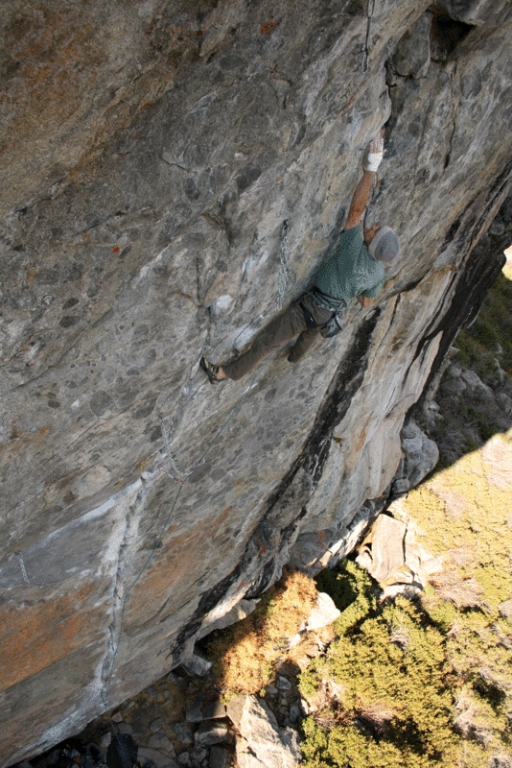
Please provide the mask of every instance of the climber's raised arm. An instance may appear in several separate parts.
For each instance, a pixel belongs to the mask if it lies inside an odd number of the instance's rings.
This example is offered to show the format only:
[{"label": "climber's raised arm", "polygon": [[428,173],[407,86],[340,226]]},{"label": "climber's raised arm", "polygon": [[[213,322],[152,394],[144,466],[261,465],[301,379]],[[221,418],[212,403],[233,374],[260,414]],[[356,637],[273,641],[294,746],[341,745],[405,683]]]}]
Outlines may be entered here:
[{"label": "climber's raised arm", "polygon": [[397,234],[387,226],[374,225],[364,231],[358,226],[369,199],[373,180],[383,154],[383,139],[377,138],[370,142],[365,153],[363,165],[364,172],[353,196],[345,229],[339,238],[337,248],[312,277],[309,289],[284,311],[278,314],[254,337],[250,347],[236,358],[216,365],[203,356],[199,364],[213,385],[229,379],[236,381],[244,376],[275,348],[298,336],[287,357],[289,363],[297,363],[311,346],[318,335],[330,338],[344,329],[341,317],[355,297],[365,309],[378,297],[384,284],[385,274],[384,263],[389,263],[398,257],[400,248]]},{"label": "climber's raised arm", "polygon": [[363,175],[359,182],[353,195],[347,219],[345,225],[345,231],[349,230],[360,223],[363,214],[369,200],[374,179],[379,165],[382,160],[384,152],[384,140],[381,138],[375,138],[370,142],[366,151],[363,166],[364,170]]}]

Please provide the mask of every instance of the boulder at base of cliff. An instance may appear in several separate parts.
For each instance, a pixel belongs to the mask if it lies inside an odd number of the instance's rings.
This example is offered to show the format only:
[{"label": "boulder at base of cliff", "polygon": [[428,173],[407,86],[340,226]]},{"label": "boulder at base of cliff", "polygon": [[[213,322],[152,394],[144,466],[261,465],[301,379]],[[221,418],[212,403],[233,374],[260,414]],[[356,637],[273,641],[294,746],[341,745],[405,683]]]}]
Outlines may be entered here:
[{"label": "boulder at base of cliff", "polygon": [[299,765],[301,757],[296,733],[288,728],[283,729],[279,727],[273,714],[265,703],[252,695],[237,698],[238,705],[237,709],[241,715],[236,724],[241,735],[237,736],[236,753],[239,768],[294,768]]}]

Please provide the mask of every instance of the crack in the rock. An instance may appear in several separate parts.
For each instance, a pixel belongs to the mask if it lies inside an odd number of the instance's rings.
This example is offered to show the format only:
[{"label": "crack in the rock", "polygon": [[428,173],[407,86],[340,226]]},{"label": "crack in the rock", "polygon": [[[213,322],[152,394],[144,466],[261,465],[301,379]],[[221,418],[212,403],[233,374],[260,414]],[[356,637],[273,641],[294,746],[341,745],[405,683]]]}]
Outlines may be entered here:
[{"label": "crack in the rock", "polygon": [[159,159],[171,167],[175,167],[189,174],[197,174],[197,171],[192,170],[185,167],[175,162],[170,161],[166,159],[163,155],[159,155]]},{"label": "crack in the rock", "polygon": [[457,128],[457,123],[454,106],[454,95],[453,90],[454,72],[449,73],[450,91],[452,111],[452,125],[450,134],[448,138],[448,148],[443,165],[443,174],[447,169],[450,163],[453,145],[453,142]]},{"label": "crack in the rock", "polygon": [[396,299],[394,303],[392,315],[389,324],[388,328],[390,329],[392,326],[396,316],[400,302],[401,302],[401,292],[397,294]]},{"label": "crack in the rock", "polygon": [[140,577],[141,573],[136,577],[130,586],[126,589],[124,572],[131,561],[131,544],[138,543],[134,535],[137,531],[141,512],[149,492],[149,482],[141,476],[142,486],[138,493],[125,518],[125,527],[118,552],[114,586],[111,600],[112,608],[112,620],[108,628],[109,634],[105,656],[102,667],[100,678],[101,689],[100,694],[105,709],[109,709],[109,692],[117,654],[119,650],[124,621],[124,613],[127,599],[131,590]]}]

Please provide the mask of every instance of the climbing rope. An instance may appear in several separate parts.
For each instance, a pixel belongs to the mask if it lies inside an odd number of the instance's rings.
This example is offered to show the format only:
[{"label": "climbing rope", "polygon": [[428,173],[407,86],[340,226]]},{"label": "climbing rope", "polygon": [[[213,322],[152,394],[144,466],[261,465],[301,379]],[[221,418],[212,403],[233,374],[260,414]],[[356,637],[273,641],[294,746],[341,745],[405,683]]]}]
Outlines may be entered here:
[{"label": "climbing rope", "polygon": [[367,15],[367,25],[365,42],[364,47],[362,70],[362,74],[368,72],[369,50],[371,27],[371,23],[375,12],[375,8],[376,0],[367,0],[367,7],[366,11]]},{"label": "climbing rope", "polygon": [[286,289],[288,281],[288,269],[287,265],[288,257],[288,221],[284,219],[281,229],[279,259],[280,257],[278,276],[278,291],[276,300],[277,308],[280,312],[283,307],[283,303],[286,292]]},{"label": "climbing rope", "polygon": [[[172,471],[175,474],[170,474],[163,463],[158,464],[158,468],[165,472],[169,478],[182,483],[187,475],[182,473],[179,469],[170,448],[170,444],[164,422],[163,416],[160,412],[159,415],[160,425],[167,459]],[[175,425],[175,420],[173,420],[173,429]]]},{"label": "climbing rope", "polygon": [[144,573],[153,559],[155,552],[161,545],[165,533],[173,515],[182,492],[189,478],[196,468],[204,464],[207,456],[211,451],[231,421],[240,409],[252,388],[253,388],[274,355],[273,351],[264,364],[257,372],[217,432],[215,436],[198,459],[186,473],[180,473],[171,454],[168,440],[166,435],[162,416],[161,420],[162,432],[165,447],[168,457],[174,464],[178,477],[174,477],[166,472],[169,477],[179,482],[179,487],[170,510],[161,529],[160,533],[140,571],[132,583],[122,595],[122,601],[121,612],[117,643],[113,654],[109,673],[102,692],[102,697],[105,706],[108,710],[107,688],[109,687],[121,641],[122,631],[124,624],[124,617],[127,600],[129,595]]},{"label": "climbing rope", "polygon": [[[177,482],[182,483],[188,472],[182,472],[179,468],[170,447],[171,442],[166,429],[162,412],[160,411],[158,415],[166,455],[157,462],[157,468],[161,470],[171,479]],[[171,425],[171,436],[175,430],[184,412],[185,406],[185,401],[191,401],[200,390],[201,386],[196,387],[196,389],[192,391],[191,380],[193,375],[194,367],[191,368],[181,389]],[[209,311],[210,320],[207,335],[200,355],[209,358],[211,349],[211,322],[212,318],[210,308]],[[161,402],[161,409],[171,396],[171,394]],[[170,466],[171,472],[168,471],[166,464]]]},{"label": "climbing rope", "polygon": [[21,551],[16,551],[15,554],[18,558],[23,577],[25,585],[30,585],[30,583],[26,570],[23,558],[23,555]]}]

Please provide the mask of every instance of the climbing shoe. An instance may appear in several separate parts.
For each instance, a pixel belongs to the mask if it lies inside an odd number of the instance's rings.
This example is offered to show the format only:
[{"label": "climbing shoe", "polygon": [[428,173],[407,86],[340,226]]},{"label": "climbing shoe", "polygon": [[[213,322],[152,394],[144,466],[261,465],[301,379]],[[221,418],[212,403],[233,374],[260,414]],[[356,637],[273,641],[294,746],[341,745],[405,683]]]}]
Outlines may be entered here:
[{"label": "climbing shoe", "polygon": [[200,366],[204,371],[206,373],[211,384],[216,384],[220,383],[226,379],[218,379],[217,374],[220,367],[209,362],[206,358],[202,357],[200,361]]}]

